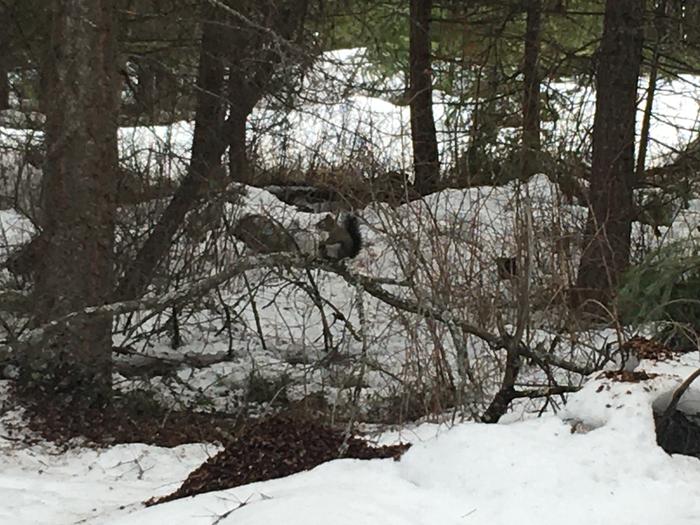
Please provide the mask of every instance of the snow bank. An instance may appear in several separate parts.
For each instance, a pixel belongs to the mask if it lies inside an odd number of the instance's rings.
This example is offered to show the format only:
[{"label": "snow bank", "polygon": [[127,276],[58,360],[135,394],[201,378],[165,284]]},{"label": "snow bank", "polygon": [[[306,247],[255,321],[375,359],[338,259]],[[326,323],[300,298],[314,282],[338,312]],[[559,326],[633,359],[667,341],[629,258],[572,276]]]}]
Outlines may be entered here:
[{"label": "snow bank", "polygon": [[[110,525],[145,524],[211,524],[217,516],[227,515],[218,524],[268,525],[282,519],[289,525],[361,524],[366,525],[427,525],[516,523],[527,525],[613,523],[617,525],[646,523],[690,525],[700,523],[700,500],[696,497],[700,479],[700,461],[682,456],[670,456],[656,445],[651,405],[660,394],[673,388],[698,362],[697,356],[685,356],[680,362],[656,364],[644,361],[643,368],[661,373],[656,379],[639,383],[624,383],[593,377],[560,415],[502,425],[463,423],[414,445],[399,462],[338,460],[290,477],[199,496],[158,506],[110,521]],[[571,420],[581,421],[591,430],[585,433],[572,433]]]},{"label": "snow bank", "polygon": [[[184,445],[170,449],[139,444],[119,445],[101,450],[82,448],[64,451],[45,443],[27,446],[10,438],[5,424],[8,420],[17,418],[16,414],[5,413],[0,424],[0,525],[55,525],[81,522],[97,523],[117,515],[128,505],[133,504],[128,510],[135,510],[150,495],[165,495],[176,489],[189,473],[217,451],[216,446],[199,444]],[[7,381],[2,381],[3,397]]]},{"label": "snow bank", "polygon": [[122,445],[99,451],[78,449],[62,453],[42,444],[21,450],[0,431],[0,523],[57,525],[75,523],[122,525],[212,525],[267,525],[282,521],[289,525],[441,525],[518,523],[522,525],[588,525],[592,523],[694,525],[700,522],[700,499],[696,498],[700,480],[700,460],[667,454],[656,445],[651,406],[655,400],[672,389],[699,364],[697,355],[685,355],[677,361],[658,363],[642,361],[640,368],[660,375],[639,383],[622,383],[594,375],[560,414],[508,424],[489,425],[464,422],[449,429],[428,424],[411,432],[415,444],[400,460],[337,460],[293,476],[205,494],[147,508],[138,504],[152,496],[168,493],[215,449],[198,445],[183,446],[170,450],[140,445]]},{"label": "snow bank", "polygon": [[[358,525],[429,525],[518,523],[522,525],[583,525],[610,523],[618,525],[643,523],[688,525],[700,523],[700,501],[696,496],[700,481],[700,460],[681,456],[669,456],[656,445],[651,406],[660,393],[674,388],[685,374],[698,364],[697,356],[685,356],[680,362],[657,365],[644,361],[643,368],[661,373],[654,380],[638,383],[624,383],[593,377],[579,394],[573,395],[565,411],[560,415],[501,425],[463,423],[414,445],[399,462],[339,460],[293,476],[171,502],[106,522],[112,525],[211,524],[221,516],[220,525],[268,525],[282,520],[288,525]],[[571,419],[585,423],[590,430],[585,433],[572,432]]]}]

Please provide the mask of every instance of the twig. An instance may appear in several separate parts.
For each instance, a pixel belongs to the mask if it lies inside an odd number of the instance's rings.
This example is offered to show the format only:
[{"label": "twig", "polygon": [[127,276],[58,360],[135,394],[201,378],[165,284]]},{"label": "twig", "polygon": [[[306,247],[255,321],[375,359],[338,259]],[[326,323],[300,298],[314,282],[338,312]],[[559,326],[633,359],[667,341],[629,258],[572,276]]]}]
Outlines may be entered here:
[{"label": "twig", "polygon": [[700,369],[698,369],[684,380],[678,388],[673,393],[671,400],[662,417],[660,426],[663,428],[668,422],[672,413],[674,412],[680,400],[683,395],[694,381],[696,379],[700,376]]},{"label": "twig", "polygon": [[358,287],[383,302],[398,309],[457,327],[465,333],[479,338],[495,349],[510,349],[513,354],[512,358],[521,357],[537,358],[547,363],[572,372],[587,375],[594,372],[594,368],[582,366],[530,348],[512,337],[502,337],[467,322],[457,316],[450,310],[434,307],[424,302],[403,298],[388,291],[375,278],[350,271],[345,264],[324,259],[307,257],[299,254],[277,253],[242,257],[236,261],[235,266],[164,295],[89,307],[68,314],[53,320],[20,336],[20,342],[38,342],[43,336],[45,331],[57,326],[81,317],[106,314],[119,315],[141,310],[150,310],[154,313],[173,306],[179,306],[204,295],[213,289],[248,271],[266,267],[283,266],[288,268],[309,269],[319,269],[338,275],[350,284]]},{"label": "twig", "polygon": [[251,499],[252,495],[245,500],[241,502],[235,507],[218,516],[212,523],[211,525],[217,525],[223,520],[230,516],[232,513],[249,504]]},{"label": "twig", "polygon": [[521,356],[535,360],[546,364],[555,366],[559,368],[585,376],[594,373],[597,369],[596,367],[580,365],[558,357],[550,353],[542,352],[532,348],[529,348],[524,345],[519,345],[518,350]]}]

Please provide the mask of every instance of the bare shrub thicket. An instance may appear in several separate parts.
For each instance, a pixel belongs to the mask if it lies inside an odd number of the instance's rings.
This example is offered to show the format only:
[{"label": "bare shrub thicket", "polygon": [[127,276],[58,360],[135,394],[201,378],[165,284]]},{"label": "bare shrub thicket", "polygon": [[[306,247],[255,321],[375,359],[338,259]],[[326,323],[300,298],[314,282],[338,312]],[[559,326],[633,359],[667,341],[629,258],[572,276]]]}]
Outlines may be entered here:
[{"label": "bare shrub thicket", "polygon": [[[360,401],[362,416],[388,421],[458,408],[466,416],[479,417],[488,405],[504,374],[504,354],[508,337],[518,337],[525,349],[548,349],[561,328],[577,329],[567,319],[564,292],[572,280],[576,243],[569,240],[580,227],[581,210],[563,204],[556,186],[542,176],[529,183],[448,191],[401,206],[377,203],[363,211],[364,251],[350,266],[335,270],[281,266],[262,267],[226,281],[210,291],[153,314],[146,312],[125,315],[117,325],[122,351],[162,355],[165,345],[180,351],[167,353],[174,366],[157,382],[170,385],[170,394],[185,401],[230,408],[247,399],[255,402],[296,403],[318,394],[343,415]],[[183,229],[161,274],[151,288],[156,296],[187,291],[192,283],[236,265],[251,252],[232,235],[237,220],[248,211],[262,211],[293,231],[313,232],[313,223],[321,215],[290,211],[263,190],[243,188],[234,202],[220,201],[219,218],[196,236]],[[547,363],[541,363],[546,370],[537,372],[535,367],[517,383],[520,387],[571,386],[578,380],[565,374],[550,377]],[[217,200],[207,199],[192,215],[204,212]],[[175,370],[184,362],[196,366],[188,373]],[[354,280],[356,274],[367,276],[372,286]],[[506,271],[498,266],[501,260],[512,261]],[[358,315],[361,303],[366,315]]]},{"label": "bare shrub thicket", "polygon": [[[523,180],[519,174],[520,99],[501,53],[505,30],[490,35],[481,57],[462,56],[449,90],[436,90],[436,123],[445,189],[419,199],[415,189],[405,79],[390,68],[402,69],[407,58],[399,53],[388,68],[373,64],[372,48],[323,52],[319,34],[293,35],[264,25],[273,12],[232,14],[229,8],[215,23],[223,39],[249,33],[262,42],[221,75],[218,93],[195,85],[198,44],[190,33],[203,22],[170,13],[179,46],[143,50],[139,38],[125,42],[122,103],[116,237],[116,275],[125,274],[184,181],[204,175],[191,172],[194,99],[208,94],[219,141],[229,140],[231,108],[238,107],[240,91],[229,92],[251,67],[263,78],[246,122],[244,148],[253,186],[232,182],[234,162],[220,162],[234,144],[217,144],[221,151],[194,194],[167,252],[141,298],[130,298],[101,308],[113,310],[116,384],[121,391],[147,387],[169,402],[209,409],[300,407],[343,418],[395,421],[447,413],[494,422],[515,398],[556,400],[607,359],[606,342],[621,340],[621,328],[609,332],[609,339],[589,334],[567,307],[567,291],[575,284],[585,219],[595,93],[588,69],[569,80],[554,62],[543,76],[540,174]],[[28,111],[25,118],[2,121],[0,132],[0,200],[3,216],[0,243],[5,261],[41,229],[40,177],[44,159],[41,134],[32,129],[36,114]],[[366,242],[358,258],[338,264],[301,253],[255,254],[235,234],[239,219],[250,214],[262,215],[297,239],[305,235],[313,247],[324,235],[315,225],[326,213],[357,212]],[[30,306],[0,314],[3,336],[11,345],[31,339]],[[672,236],[652,223],[636,227],[633,259]],[[27,300],[30,283],[4,269],[2,287]],[[446,73],[456,68],[451,61],[435,60],[435,71]],[[226,47],[201,53],[225,62]],[[0,358],[12,363],[9,349]]]},{"label": "bare shrub thicket", "polygon": [[[252,270],[187,299],[187,291],[194,283],[238,264],[247,248],[232,235],[238,220],[248,212],[261,213],[291,229],[312,232],[320,214],[293,212],[261,189],[237,186],[213,188],[188,215],[167,257],[149,287],[149,295],[163,299],[157,309],[138,309],[115,318],[117,387],[127,390],[147,387],[170,401],[201,408],[233,409],[250,402],[254,406],[302,404],[334,413],[385,421],[405,420],[455,409],[466,417],[481,417],[498,389],[506,367],[507,338],[518,337],[525,348],[549,347],[554,337],[546,334],[567,325],[563,293],[572,282],[581,215],[544,176],[535,182],[447,191],[401,205],[377,202],[361,212],[366,243],[362,254],[350,266],[350,272],[371,276],[391,297],[372,295],[359,284],[323,270],[272,266]],[[136,182],[135,198],[119,207],[118,260],[127,260],[157,220],[172,192],[171,179],[183,171],[187,155],[180,142],[158,128],[141,128],[123,141],[121,163]],[[259,152],[261,173],[288,171],[336,173],[351,170],[352,176],[366,179],[389,171],[389,161],[366,157],[386,138],[386,129],[369,119],[350,128],[351,118],[321,128],[318,138],[290,160],[288,150]],[[518,387],[575,386],[578,377],[550,377],[547,363],[541,372],[534,371],[518,382]],[[353,201],[335,181],[341,209]],[[499,270],[500,260],[513,260],[513,267],[503,275]],[[170,304],[169,293],[186,297]],[[360,301],[365,307],[363,322],[357,312]],[[327,143],[335,143],[335,151],[323,151]],[[252,145],[266,140],[252,134]]]}]

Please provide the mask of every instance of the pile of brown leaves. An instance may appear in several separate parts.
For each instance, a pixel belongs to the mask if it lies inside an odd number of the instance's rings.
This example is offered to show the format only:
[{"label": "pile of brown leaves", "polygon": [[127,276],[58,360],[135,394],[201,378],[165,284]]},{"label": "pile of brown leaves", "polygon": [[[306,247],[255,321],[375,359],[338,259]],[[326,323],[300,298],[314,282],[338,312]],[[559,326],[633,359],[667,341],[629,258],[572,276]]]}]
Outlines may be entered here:
[{"label": "pile of brown leaves", "polygon": [[[651,380],[659,375],[655,373],[649,373],[643,370],[636,371],[619,370],[621,371],[604,371],[597,377],[598,379],[605,378],[617,382],[639,383],[641,381]],[[604,387],[602,384],[597,391],[601,391]]]},{"label": "pile of brown leaves", "polygon": [[397,460],[409,448],[408,444],[377,447],[371,445],[366,441],[352,436],[346,437],[342,431],[320,423],[277,415],[251,424],[242,430],[236,438],[226,444],[225,449],[191,473],[179,489],[172,494],[162,498],[149,500],[146,504],[151,505],[215,490],[220,490],[259,481],[282,477],[313,468],[322,463],[342,457],[359,459],[390,458]]},{"label": "pile of brown leaves", "polygon": [[631,353],[640,359],[647,359],[660,361],[672,358],[674,352],[668,347],[657,340],[646,338],[639,336],[634,336],[622,345],[622,350]]},{"label": "pile of brown leaves", "polygon": [[[12,392],[6,406],[23,406],[24,412],[22,420],[12,424],[8,422],[6,431],[24,442],[49,441],[61,446],[70,447],[80,443],[99,447],[122,443],[141,443],[170,447],[188,443],[211,442],[223,442],[229,439],[240,421],[235,415],[169,410],[156,404],[137,405],[117,401],[108,407],[98,408],[81,407],[76,409],[41,399],[28,400],[17,397],[16,393]],[[25,429],[31,430],[31,434],[26,433]]]}]

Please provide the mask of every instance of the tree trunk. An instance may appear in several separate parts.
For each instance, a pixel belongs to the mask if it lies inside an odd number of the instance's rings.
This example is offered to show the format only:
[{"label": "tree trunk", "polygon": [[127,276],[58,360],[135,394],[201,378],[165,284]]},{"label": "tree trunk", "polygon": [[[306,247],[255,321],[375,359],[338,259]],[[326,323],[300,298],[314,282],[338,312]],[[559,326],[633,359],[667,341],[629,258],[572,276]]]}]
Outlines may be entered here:
[{"label": "tree trunk", "polygon": [[10,105],[10,88],[8,74],[8,69],[0,57],[0,110],[9,109]]},{"label": "tree trunk", "polygon": [[541,14],[542,9],[541,0],[525,0],[526,8],[526,23],[524,61],[523,71],[524,79],[523,121],[521,178],[526,179],[536,173],[539,167],[539,153],[541,148],[540,135],[540,83],[539,64],[540,42]]},{"label": "tree trunk", "polygon": [[650,66],[649,79],[645,109],[643,114],[636,168],[636,177],[639,182],[643,179],[645,171],[646,158],[650,132],[651,118],[652,114],[659,68],[661,51],[661,45],[664,35],[664,25],[663,20],[666,16],[666,0],[660,0],[654,11],[655,31],[655,39],[651,64]]},{"label": "tree trunk", "polygon": [[164,65],[160,65],[155,69],[156,99],[155,104],[156,108],[161,110],[167,113],[172,120],[178,118],[176,111],[178,96],[178,87],[177,82],[172,72],[168,71]]},{"label": "tree trunk", "polygon": [[437,189],[439,177],[439,162],[438,149],[432,103],[431,43],[430,32],[430,20],[432,4],[432,0],[410,0],[410,102],[411,128],[415,175],[415,188],[422,194],[427,194]]},{"label": "tree trunk", "polygon": [[578,300],[589,298],[607,302],[629,262],[631,225],[633,213],[635,122],[637,89],[642,53],[644,0],[606,0],[603,37],[599,53],[596,110],[594,119],[592,173],[591,177],[589,211],[584,239],[583,252],[576,283]]},{"label": "tree trunk", "polygon": [[[462,182],[466,186],[503,183],[501,174],[496,172],[493,165],[489,160],[489,155],[486,150],[488,145],[496,142],[499,129],[497,125],[498,119],[497,94],[500,81],[498,72],[499,64],[495,62],[480,67],[475,81],[474,105],[471,117],[470,135],[467,153],[467,171]],[[511,177],[510,172],[507,176],[508,181]]]},{"label": "tree trunk", "polygon": [[246,144],[246,129],[247,119],[250,111],[237,111],[231,108],[231,113],[228,119],[227,126],[227,132],[229,143],[229,172],[233,180],[248,184],[252,183],[252,175],[247,155]]},{"label": "tree trunk", "polygon": [[221,158],[226,147],[226,141],[223,135],[223,119],[225,107],[223,100],[224,72],[224,54],[222,50],[222,38],[217,20],[220,13],[215,7],[206,7],[202,27],[202,36],[197,86],[197,105],[192,150],[188,173],[155,227],[122,277],[114,295],[117,300],[136,299],[150,282],[157,267],[169,250],[173,238],[187,213],[194,205],[207,187],[209,181],[220,165]]},{"label": "tree trunk", "polygon": [[278,65],[289,58],[274,40],[280,37],[289,43],[301,37],[308,8],[308,0],[275,1],[242,3],[238,8],[248,18],[252,20],[260,18],[261,22],[256,26],[232,17],[231,26],[239,28],[230,40],[230,62],[229,85],[230,112],[225,129],[229,142],[229,172],[232,179],[244,183],[253,183],[253,171],[248,159],[246,141],[246,125],[248,117],[261,99],[270,92],[270,83]]},{"label": "tree trunk", "polygon": [[9,109],[10,105],[10,88],[8,75],[9,69],[9,65],[13,58],[10,43],[12,40],[11,33],[12,35],[11,26],[14,21],[15,13],[15,9],[0,3],[0,33],[0,50],[2,50],[0,58],[0,110]]},{"label": "tree trunk", "polygon": [[140,113],[153,116],[156,102],[156,74],[153,66],[147,60],[142,60],[138,62],[138,82],[135,96]]},{"label": "tree trunk", "polygon": [[[138,297],[150,282],[158,265],[167,253],[174,237],[186,214],[192,208],[214,178],[219,176],[221,159],[226,147],[230,146],[229,161],[233,180],[250,180],[250,170],[245,149],[245,125],[248,116],[257,102],[267,91],[270,78],[282,56],[277,49],[279,38],[290,39],[294,32],[303,27],[307,4],[306,0],[290,0],[289,2],[251,3],[254,7],[264,13],[266,8],[272,8],[271,15],[257,23],[250,24],[235,17],[232,22],[225,11],[209,5],[205,8],[198,78],[197,108],[191,160],[188,173],[173,199],[132,263],[125,273],[115,293],[117,299],[125,300]],[[229,79],[231,112],[228,119],[223,121],[227,106],[224,100],[224,81],[226,64],[231,64]],[[242,2],[238,12],[248,14],[246,4]],[[266,45],[271,37],[275,40],[274,45]],[[245,19],[255,20],[252,14]],[[237,23],[240,27],[232,32]]]},{"label": "tree trunk", "polygon": [[[51,32],[43,67],[44,83],[45,136],[47,155],[42,188],[45,221],[43,225],[44,249],[38,265],[35,290],[36,324],[41,326],[66,314],[109,302],[113,287],[113,255],[117,154],[117,91],[115,53],[114,0],[52,0],[51,5]],[[100,406],[109,401],[111,390],[111,317],[107,316],[75,317],[71,322],[59,322],[43,331],[41,342],[22,352],[20,383],[23,393],[81,406]]]},{"label": "tree trunk", "polygon": [[[229,174],[232,180],[246,184],[252,183],[252,174],[248,160],[246,139],[247,135],[246,130],[247,120],[254,107],[263,95],[263,86],[256,86],[253,81],[264,71],[272,72],[272,66],[261,54],[265,39],[248,28],[240,28],[230,41],[228,94],[229,102],[229,113],[224,130],[228,140],[229,149],[228,154]],[[251,60],[254,56],[258,56],[256,60]]]}]

